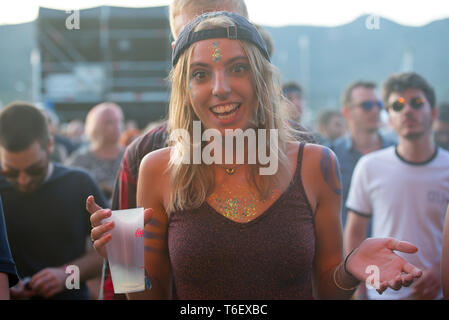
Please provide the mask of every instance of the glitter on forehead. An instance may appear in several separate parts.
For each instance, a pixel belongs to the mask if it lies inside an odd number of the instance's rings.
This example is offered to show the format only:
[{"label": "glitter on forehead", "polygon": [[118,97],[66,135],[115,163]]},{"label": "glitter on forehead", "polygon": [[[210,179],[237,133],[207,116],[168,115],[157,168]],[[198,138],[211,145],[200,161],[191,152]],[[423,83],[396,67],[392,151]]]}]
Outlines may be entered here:
[{"label": "glitter on forehead", "polygon": [[221,60],[221,49],[217,46],[221,43],[219,42],[215,43],[215,42],[212,44],[213,48],[212,58],[214,62],[217,62]]}]

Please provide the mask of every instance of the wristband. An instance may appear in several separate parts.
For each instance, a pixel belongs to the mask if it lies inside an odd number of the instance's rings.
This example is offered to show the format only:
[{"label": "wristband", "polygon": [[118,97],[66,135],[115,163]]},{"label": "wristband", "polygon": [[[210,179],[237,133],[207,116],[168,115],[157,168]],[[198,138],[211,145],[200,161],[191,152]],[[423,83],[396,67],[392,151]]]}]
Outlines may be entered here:
[{"label": "wristband", "polygon": [[[340,263],[335,269],[333,275],[334,285],[335,283],[336,287],[344,291],[352,291],[356,289],[358,287],[359,283],[353,287],[347,288],[344,287],[339,284],[336,278],[337,278],[336,273],[337,275],[337,272],[341,267],[343,263]],[[351,276],[353,277],[352,274]]]},{"label": "wristband", "polygon": [[355,250],[355,247],[346,257],[343,265],[345,273],[355,278],[351,273],[347,271],[346,265],[349,257]]}]

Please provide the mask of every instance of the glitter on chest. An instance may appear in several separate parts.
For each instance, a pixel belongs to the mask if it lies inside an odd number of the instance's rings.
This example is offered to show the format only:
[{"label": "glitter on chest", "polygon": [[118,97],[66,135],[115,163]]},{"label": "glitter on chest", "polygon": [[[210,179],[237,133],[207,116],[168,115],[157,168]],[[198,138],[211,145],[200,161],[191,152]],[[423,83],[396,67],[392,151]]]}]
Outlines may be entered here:
[{"label": "glitter on chest", "polygon": [[[212,195],[210,199],[213,206],[215,210],[224,216],[232,220],[245,221],[249,221],[254,217],[258,215],[257,204],[264,206],[267,200],[274,201],[276,197],[277,192],[272,192],[268,199],[264,200],[258,200],[258,196],[252,192],[248,191],[239,192],[235,190],[233,191],[228,191],[220,192],[220,194],[216,194]],[[239,196],[235,196],[237,193]]]},{"label": "glitter on chest", "polygon": [[235,219],[248,218],[256,214],[256,210],[255,201],[251,199],[240,199],[233,197],[234,198],[227,199],[215,198],[214,200],[217,206],[217,210],[226,217]]}]

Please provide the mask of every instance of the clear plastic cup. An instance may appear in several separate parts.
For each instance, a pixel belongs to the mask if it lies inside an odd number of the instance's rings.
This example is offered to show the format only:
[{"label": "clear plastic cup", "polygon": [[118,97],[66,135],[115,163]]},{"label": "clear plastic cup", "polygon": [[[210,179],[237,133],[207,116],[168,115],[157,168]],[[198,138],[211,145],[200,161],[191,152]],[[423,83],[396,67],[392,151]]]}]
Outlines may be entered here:
[{"label": "clear plastic cup", "polygon": [[103,220],[103,224],[112,221],[115,223],[114,227],[110,232],[112,237],[106,246],[113,284],[115,293],[127,293],[145,291],[144,247],[144,208],[136,208],[134,209],[112,211],[111,217]]}]

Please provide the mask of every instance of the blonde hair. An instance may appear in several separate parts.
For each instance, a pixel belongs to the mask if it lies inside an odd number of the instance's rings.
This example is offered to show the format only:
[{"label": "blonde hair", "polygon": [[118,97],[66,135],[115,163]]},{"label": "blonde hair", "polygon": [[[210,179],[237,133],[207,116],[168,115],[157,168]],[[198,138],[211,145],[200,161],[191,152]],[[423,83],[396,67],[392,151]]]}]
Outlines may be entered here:
[{"label": "blonde hair", "polygon": [[192,14],[192,19],[201,14],[207,12],[217,11],[217,9],[222,9],[223,7],[228,6],[233,9],[232,11],[248,19],[248,13],[246,5],[244,0],[173,0],[169,8],[169,18],[171,31],[174,38],[177,39],[178,36],[181,30],[176,30],[174,22],[176,17],[187,10]]},{"label": "blonde hair", "polygon": [[[192,155],[193,141],[175,140],[173,133],[178,129],[184,129],[193,137],[193,121],[198,119],[192,107],[187,104],[189,100],[190,60],[195,43],[194,44],[183,53],[170,74],[170,79],[172,87],[169,110],[168,129],[170,136],[171,155],[169,168],[171,169],[171,184],[168,209],[169,213],[178,210],[186,210],[199,207],[206,199],[209,194],[213,189],[215,181],[213,171],[205,164],[184,164],[180,161],[186,153]],[[255,186],[262,198],[266,198],[270,192],[279,181],[287,176],[291,169],[286,154],[286,142],[293,139],[288,127],[280,117],[281,91],[276,69],[263,55],[257,47],[250,43],[240,41],[249,61],[255,92],[258,102],[255,129],[266,129],[267,134],[272,129],[278,129],[278,148],[270,144],[271,139],[267,138],[267,147],[273,155],[277,155],[279,174],[271,176],[258,176],[259,164],[251,165],[247,181]],[[233,21],[225,15],[206,19],[197,26],[194,31],[234,25]]]}]

